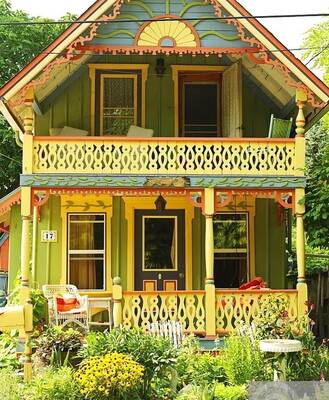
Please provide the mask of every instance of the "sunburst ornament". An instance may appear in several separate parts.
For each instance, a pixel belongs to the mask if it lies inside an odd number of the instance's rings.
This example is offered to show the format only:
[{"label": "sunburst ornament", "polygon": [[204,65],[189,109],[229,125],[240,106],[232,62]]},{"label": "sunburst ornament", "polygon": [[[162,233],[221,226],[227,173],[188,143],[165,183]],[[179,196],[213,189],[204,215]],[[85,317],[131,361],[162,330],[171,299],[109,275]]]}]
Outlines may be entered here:
[{"label": "sunburst ornament", "polygon": [[137,37],[137,46],[154,47],[198,47],[199,41],[198,37],[193,28],[183,21],[172,20],[168,19],[169,20],[156,20],[149,23],[142,28],[142,30]]}]

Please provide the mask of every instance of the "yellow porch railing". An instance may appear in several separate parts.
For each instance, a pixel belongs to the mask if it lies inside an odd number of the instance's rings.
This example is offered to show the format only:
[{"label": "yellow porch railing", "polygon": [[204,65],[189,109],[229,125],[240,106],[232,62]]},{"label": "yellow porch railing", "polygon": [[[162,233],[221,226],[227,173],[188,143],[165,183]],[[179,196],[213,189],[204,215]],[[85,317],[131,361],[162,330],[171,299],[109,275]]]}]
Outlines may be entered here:
[{"label": "yellow porch railing", "polygon": [[122,325],[129,328],[136,327],[140,327],[146,329],[149,323],[160,321],[180,321],[186,333],[196,333],[205,334],[205,306],[204,301],[205,295],[205,291],[186,291],[164,292],[138,292],[123,292],[122,301]]},{"label": "yellow porch railing", "polygon": [[217,333],[227,333],[234,330],[244,324],[250,326],[259,311],[262,301],[270,297],[273,299],[280,297],[284,299],[287,303],[287,310],[288,316],[292,321],[298,318],[298,294],[297,290],[251,290],[247,291],[227,290],[216,290],[216,329]]},{"label": "yellow porch railing", "polygon": [[216,301],[211,310],[206,310],[205,301],[205,291],[148,292],[124,292],[122,296],[122,312],[121,321],[122,325],[129,328],[136,327],[141,327],[146,329],[149,323],[160,321],[165,321],[172,320],[181,322],[186,333],[202,334],[206,334],[206,313],[208,313],[216,318],[216,332],[220,334],[228,333],[244,325],[250,326],[259,312],[262,302],[267,299],[283,298],[287,303],[287,310],[288,316],[293,323],[298,317],[298,294],[297,290],[250,290],[244,291],[243,290],[216,290]]},{"label": "yellow porch railing", "polygon": [[171,175],[218,175],[222,174],[243,175],[275,175],[295,176],[300,168],[296,155],[296,144],[294,139],[214,138],[151,138],[93,137],[84,138],[70,137],[33,137],[33,173],[56,173],[121,174],[136,175],[140,174]]}]

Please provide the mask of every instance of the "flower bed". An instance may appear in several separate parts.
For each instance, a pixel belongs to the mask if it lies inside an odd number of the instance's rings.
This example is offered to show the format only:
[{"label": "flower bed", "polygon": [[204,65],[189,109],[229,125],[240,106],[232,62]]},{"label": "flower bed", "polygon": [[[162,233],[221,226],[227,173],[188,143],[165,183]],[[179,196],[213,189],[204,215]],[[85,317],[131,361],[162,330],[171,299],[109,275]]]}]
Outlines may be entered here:
[{"label": "flower bed", "polygon": [[[248,398],[248,385],[254,381],[272,381],[274,369],[279,368],[275,358],[260,351],[259,340],[281,338],[301,340],[304,351],[284,356],[284,376],[290,381],[329,379],[329,353],[327,341],[318,347],[310,328],[306,315],[304,321],[290,321],[285,310],[286,306],[283,299],[274,301],[267,301],[262,304],[253,329],[245,328],[225,339],[224,347],[213,353],[201,351],[198,338],[188,336],[178,350],[165,338],[150,335],[136,329],[116,329],[108,333],[92,332],[85,337],[80,333],[71,329],[52,328],[44,331],[34,342],[36,347],[33,359],[34,367],[34,379],[28,384],[23,384],[16,372],[17,362],[13,356],[13,337],[3,337],[0,341],[0,359],[3,367],[0,371],[0,400],[174,400],[243,400]],[[1,358],[1,348],[4,353]]]}]

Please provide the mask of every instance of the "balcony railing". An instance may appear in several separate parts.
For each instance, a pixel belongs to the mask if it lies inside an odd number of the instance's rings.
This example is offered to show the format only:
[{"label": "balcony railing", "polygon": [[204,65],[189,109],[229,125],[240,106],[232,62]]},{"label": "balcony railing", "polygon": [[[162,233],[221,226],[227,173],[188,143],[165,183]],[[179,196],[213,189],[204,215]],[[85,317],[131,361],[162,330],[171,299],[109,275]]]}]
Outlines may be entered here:
[{"label": "balcony railing", "polygon": [[191,176],[210,175],[269,175],[296,176],[299,168],[296,164],[296,145],[294,139],[265,139],[243,138],[239,139],[225,138],[149,138],[95,137],[82,138],[72,137],[33,137],[33,173],[53,174],[58,173],[83,174],[117,174],[138,175],[187,175]]}]

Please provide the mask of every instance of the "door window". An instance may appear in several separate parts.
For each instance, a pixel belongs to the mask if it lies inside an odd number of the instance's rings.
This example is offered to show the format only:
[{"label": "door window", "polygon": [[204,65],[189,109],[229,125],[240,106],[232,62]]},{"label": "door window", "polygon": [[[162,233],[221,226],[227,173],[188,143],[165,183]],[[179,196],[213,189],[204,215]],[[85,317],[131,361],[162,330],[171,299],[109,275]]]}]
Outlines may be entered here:
[{"label": "door window", "polygon": [[191,137],[214,137],[219,136],[220,132],[220,73],[214,73],[210,74],[206,73],[182,73],[180,76],[180,130],[182,136]]},{"label": "door window", "polygon": [[166,217],[154,216],[143,216],[143,270],[151,271],[152,270],[171,270],[169,271],[177,270],[177,217],[165,216]]}]

